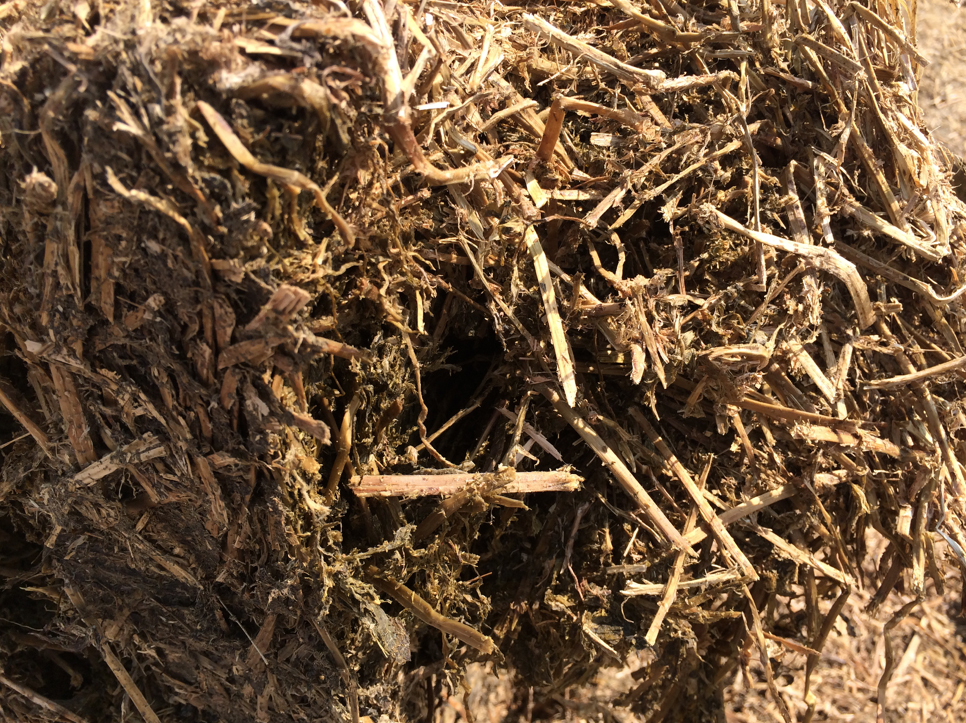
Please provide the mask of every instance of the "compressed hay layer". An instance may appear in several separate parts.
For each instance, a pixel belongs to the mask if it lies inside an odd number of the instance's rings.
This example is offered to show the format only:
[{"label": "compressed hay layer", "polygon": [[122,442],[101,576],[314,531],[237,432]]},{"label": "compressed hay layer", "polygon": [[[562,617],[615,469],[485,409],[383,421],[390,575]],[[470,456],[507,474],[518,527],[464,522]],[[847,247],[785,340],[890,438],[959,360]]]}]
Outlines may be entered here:
[{"label": "compressed hay layer", "polygon": [[[854,588],[872,587],[874,609],[898,587],[912,596],[906,615],[963,545],[963,312],[959,288],[966,217],[914,101],[919,58],[895,5],[811,4],[567,3],[565,7],[363,1],[312,5],[4,5],[0,97],[3,362],[0,401],[6,409],[0,503],[5,589],[0,599],[3,705],[21,720],[111,718],[132,707],[147,721],[168,717],[235,720],[424,718],[441,688],[454,691],[464,662],[490,656],[547,697],[640,648],[654,649],[626,703],[660,721],[711,715],[718,691],[746,652],[757,647],[780,711],[789,707],[773,678],[766,634],[818,651]],[[862,574],[868,527],[889,541],[876,575]],[[433,475],[460,471],[463,489],[442,501],[413,495],[440,488]],[[354,494],[392,481],[409,474],[404,498]],[[514,471],[562,486],[520,498],[534,478]]]}]

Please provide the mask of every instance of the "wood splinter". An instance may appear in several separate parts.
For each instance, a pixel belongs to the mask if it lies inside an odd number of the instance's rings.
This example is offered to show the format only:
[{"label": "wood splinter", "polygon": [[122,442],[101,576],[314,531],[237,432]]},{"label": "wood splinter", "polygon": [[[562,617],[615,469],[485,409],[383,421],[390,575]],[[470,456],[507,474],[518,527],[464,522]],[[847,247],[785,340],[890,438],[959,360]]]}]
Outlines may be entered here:
[{"label": "wood splinter", "polygon": [[[457,474],[383,475],[356,476],[350,479],[350,487],[357,497],[401,497],[453,495],[469,488],[483,484],[490,475],[475,473],[455,473]],[[577,490],[584,479],[566,471],[517,472],[513,480],[502,487],[501,493],[512,494],[543,492],[572,492]]]}]

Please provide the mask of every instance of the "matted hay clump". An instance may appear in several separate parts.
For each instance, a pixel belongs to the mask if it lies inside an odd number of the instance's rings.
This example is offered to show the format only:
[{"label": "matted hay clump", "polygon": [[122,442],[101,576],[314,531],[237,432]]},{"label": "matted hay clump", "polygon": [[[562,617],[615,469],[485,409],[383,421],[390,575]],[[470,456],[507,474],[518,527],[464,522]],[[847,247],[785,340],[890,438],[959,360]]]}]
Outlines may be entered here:
[{"label": "matted hay clump", "polygon": [[[760,656],[777,705],[788,718],[778,648],[808,655],[808,674],[851,591],[869,591],[875,609],[896,589],[911,597],[886,626],[886,669],[877,696],[881,714],[894,657],[888,632],[963,555],[964,481],[964,208],[948,182],[944,156],[923,126],[915,91],[923,60],[909,40],[914,21],[891,3],[579,2],[509,6],[486,2],[40,3],[21,0],[0,4],[0,196],[3,446],[0,485],[0,706],[14,720],[423,720],[442,695],[459,692],[462,666],[481,659],[513,673],[526,709],[642,649],[650,652],[625,703],[654,721],[714,717],[721,687],[747,656]],[[862,572],[870,526],[888,542],[876,573]]]}]

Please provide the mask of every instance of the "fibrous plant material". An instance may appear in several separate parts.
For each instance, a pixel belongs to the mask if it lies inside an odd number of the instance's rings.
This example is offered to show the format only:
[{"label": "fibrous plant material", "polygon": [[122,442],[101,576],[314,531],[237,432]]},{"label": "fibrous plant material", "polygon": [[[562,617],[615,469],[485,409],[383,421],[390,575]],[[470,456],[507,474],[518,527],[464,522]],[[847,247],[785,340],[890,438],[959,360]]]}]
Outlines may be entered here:
[{"label": "fibrous plant material", "polygon": [[[485,484],[487,476],[473,473],[454,473],[456,474],[414,475],[389,475],[367,476],[353,478],[349,487],[356,496],[363,497],[419,496],[451,494],[475,485]],[[501,487],[502,492],[514,494],[540,492],[564,492],[577,490],[582,479],[567,472],[552,472],[523,472],[513,475],[514,479]]]},{"label": "fibrous plant material", "polygon": [[[757,652],[777,711],[810,719],[818,708],[809,686],[832,628],[853,590],[895,614],[884,627],[887,664],[876,691],[879,714],[888,714],[889,674],[903,666],[891,635],[965,555],[964,269],[966,208],[953,191],[943,153],[924,127],[915,95],[921,64],[910,17],[894,5],[816,1],[543,3],[329,1],[251,4],[16,2],[0,9],[0,323],[0,576],[0,704],[19,720],[166,720],[425,720],[461,683],[466,663],[483,660],[506,669],[522,691],[520,717],[553,716],[567,689],[643,650],[648,653],[624,702],[651,721],[711,718],[720,687]],[[780,686],[781,649],[806,659],[802,699]],[[883,551],[876,565],[864,564],[873,538]]]}]

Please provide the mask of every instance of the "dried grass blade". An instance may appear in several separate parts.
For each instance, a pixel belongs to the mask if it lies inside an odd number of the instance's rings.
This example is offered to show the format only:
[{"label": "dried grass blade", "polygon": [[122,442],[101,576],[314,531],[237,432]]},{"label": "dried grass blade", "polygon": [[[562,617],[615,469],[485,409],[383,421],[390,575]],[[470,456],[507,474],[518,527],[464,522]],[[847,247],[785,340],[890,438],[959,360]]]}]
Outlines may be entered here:
[{"label": "dried grass blade", "polygon": [[[723,525],[727,526],[752,514],[775,504],[780,501],[794,497],[798,492],[797,486],[792,482],[777,489],[752,498],[728,510],[724,511],[718,516]],[[709,533],[704,528],[698,528],[685,535],[689,543],[696,545],[707,537]]]},{"label": "dried grass blade", "polygon": [[801,35],[795,38],[795,43],[800,46],[803,46],[811,50],[818,55],[823,57],[841,68],[851,75],[857,75],[863,71],[861,64],[856,61],[849,58],[838,51],[814,39],[807,35]]},{"label": "dried grass blade", "polygon": [[880,167],[875,153],[869,146],[853,119],[851,123],[851,131],[850,138],[857,149],[861,160],[867,171],[872,177],[885,205],[892,222],[902,230],[907,231],[909,227],[892,190]]},{"label": "dried grass blade", "polygon": [[916,238],[913,234],[903,230],[892,224],[880,218],[851,199],[844,199],[840,204],[840,208],[846,213],[868,227],[896,241],[933,262],[939,262],[948,255],[949,251],[939,251],[928,246]]},{"label": "dried grass blade", "polygon": [[963,356],[922,370],[889,378],[865,382],[864,387],[878,389],[892,389],[917,383],[929,378],[949,373],[966,367],[966,356]]},{"label": "dried grass blade", "polygon": [[104,660],[141,715],[147,723],[162,723],[159,718],[120,660],[115,655],[108,641],[105,639],[100,642],[100,647]]},{"label": "dried grass blade", "polygon": [[746,397],[734,404],[743,409],[756,412],[774,419],[790,422],[810,422],[821,425],[840,427],[846,427],[853,430],[858,429],[858,423],[853,420],[844,420],[829,416],[766,403]]},{"label": "dried grass blade", "polygon": [[[529,423],[525,422],[523,425],[523,431],[542,449],[559,462],[563,462],[562,456],[555,446],[551,444],[548,439]],[[513,412],[505,408],[499,407],[496,411],[516,423],[519,417]]]},{"label": "dried grass blade", "polygon": [[815,51],[814,51],[806,45],[799,45],[799,50],[820,80],[822,85],[834,103],[840,114],[846,114],[848,111],[838,91],[831,81],[823,65]]},{"label": "dried grass blade", "polygon": [[485,133],[492,129],[499,123],[505,119],[515,115],[520,112],[534,108],[539,107],[538,103],[531,99],[521,101],[493,114],[480,128],[480,133]]},{"label": "dried grass blade", "polygon": [[74,476],[73,480],[76,484],[89,485],[102,479],[114,471],[131,464],[139,465],[151,460],[166,456],[168,451],[162,442],[154,434],[148,433],[141,437],[92,463]]},{"label": "dried grass blade", "polygon": [[888,455],[895,458],[901,457],[901,449],[891,441],[882,439],[870,433],[861,432],[853,433],[838,429],[831,429],[827,427],[815,425],[798,425],[791,430],[793,437],[814,442],[828,442],[849,447],[854,447]]},{"label": "dried grass blade", "polygon": [[890,619],[883,628],[883,635],[885,651],[885,660],[882,673],[877,686],[876,709],[876,723],[884,723],[885,719],[886,695],[888,686],[896,666],[895,652],[891,635],[892,630],[916,608],[923,602],[918,598],[903,605]]},{"label": "dried grass blade", "polygon": [[829,402],[834,402],[836,394],[836,387],[821,370],[802,344],[796,339],[785,341],[785,346],[793,357]]},{"label": "dried grass blade", "polygon": [[644,416],[640,409],[631,406],[629,413],[643,430],[645,434],[661,455],[670,469],[683,485],[697,508],[703,520],[708,526],[717,541],[739,567],[746,579],[754,581],[758,579],[758,575],[750,561],[734,540],[708,502],[688,471],[672,452],[662,437]]},{"label": "dried grass blade", "polygon": [[538,239],[534,226],[529,226],[525,232],[524,238],[533,261],[542,298],[547,322],[549,327],[557,364],[557,375],[568,403],[571,407],[575,406],[577,397],[577,388],[573,357],[559,311],[546,255]]},{"label": "dried grass blade", "polygon": [[799,549],[771,530],[756,524],[745,522],[746,526],[764,539],[771,543],[796,563],[809,566],[844,585],[853,586],[854,582],[847,574],[816,558],[812,555]]},{"label": "dried grass blade", "polygon": [[37,443],[48,457],[52,459],[52,453],[49,439],[45,432],[35,423],[30,418],[17,404],[10,395],[8,395],[4,388],[8,383],[5,381],[0,381],[0,403],[24,428]]},{"label": "dried grass blade", "polygon": [[827,639],[833,628],[851,593],[851,588],[846,587],[832,605],[824,619],[820,628],[815,637],[811,642],[811,647],[818,653],[809,655],[806,664],[806,670],[804,686],[804,698],[809,701],[811,676],[819,661],[820,655]]},{"label": "dried grass blade", "polygon": [[641,294],[637,294],[635,300],[634,307],[645,345],[651,358],[653,367],[663,388],[667,389],[667,381],[663,362],[660,356],[654,332],[644,313],[644,302]]},{"label": "dried grass blade", "polygon": [[348,695],[350,706],[351,719],[352,723],[359,723],[358,683],[356,678],[333,638],[325,626],[321,624],[311,615],[306,615],[313,625],[331,654],[335,659],[340,669],[343,678],[348,688]]},{"label": "dried grass blade", "polygon": [[628,0],[612,0],[613,4],[619,9],[631,17],[641,26],[666,42],[685,44],[700,42],[704,36],[697,32],[681,32],[673,26],[650,17],[642,13]]},{"label": "dried grass blade", "polygon": [[651,522],[665,538],[679,549],[692,552],[691,546],[674,527],[650,496],[643,488],[623,462],[589,424],[552,389],[542,386],[539,390],[551,403],[560,416],[563,417],[597,455],[622,487],[638,505]]},{"label": "dried grass blade", "polygon": [[773,699],[778,706],[785,723],[793,723],[787,703],[781,695],[776,684],[762,627],[761,617],[753,596],[747,586],[743,586],[743,592],[748,602],[751,615],[751,623],[750,627],[755,637],[760,656],[761,664],[765,672],[767,687]]},{"label": "dried grass blade", "polygon": [[[964,477],[963,466],[959,463],[950,443],[950,437],[939,415],[935,400],[927,386],[919,384],[915,389],[922,411],[925,415],[930,433],[940,449],[954,494],[952,501],[954,507],[961,516],[963,512],[963,506],[966,499],[966,477]],[[897,347],[895,357],[906,374],[916,374],[917,371],[882,318],[878,319],[878,328],[882,336]]]},{"label": "dried grass blade", "polygon": [[68,709],[53,701],[39,694],[27,687],[8,678],[4,675],[0,673],[0,684],[4,685],[35,704],[40,707],[47,710],[57,718],[61,718],[72,723],[88,723],[86,719],[74,713]]},{"label": "dried grass blade", "polygon": [[96,457],[92,442],[88,433],[88,425],[84,412],[84,407],[79,396],[72,376],[70,372],[56,364],[50,364],[50,370],[62,416],[66,424],[68,437],[78,462],[82,465],[87,465],[95,461]]},{"label": "dried grass blade", "polygon": [[963,296],[966,291],[966,285],[962,286],[950,295],[940,296],[932,287],[917,279],[913,278],[894,268],[840,241],[835,241],[835,247],[844,257],[856,264],[864,267],[885,278],[925,297],[935,305],[940,307],[945,306]]},{"label": "dried grass blade", "polygon": [[928,61],[915,47],[911,42],[907,39],[891,24],[882,18],[872,10],[863,6],[857,2],[849,2],[848,9],[875,26],[891,39],[907,53],[916,60],[918,64],[924,67],[929,65]]},{"label": "dried grass blade", "polygon": [[[736,571],[715,572],[699,579],[678,582],[678,590],[694,589],[704,586],[712,586],[732,583],[739,579]],[[662,595],[668,586],[664,583],[642,583],[628,582],[626,588],[620,592],[624,595],[629,597],[636,596]],[[633,572],[633,566],[616,566],[612,568],[608,568],[608,572],[615,573]]]},{"label": "dried grass blade", "polygon": [[[675,599],[686,559],[686,554],[682,551],[678,551],[661,602],[645,636],[645,641],[652,647],[655,643],[663,622]],[[698,507],[693,505],[683,532],[685,538],[693,530],[698,516]],[[710,456],[699,481],[699,489],[703,492],[712,462]]]},{"label": "dried grass blade", "polygon": [[543,19],[531,14],[523,14],[523,25],[528,30],[546,35],[555,44],[578,57],[582,56],[599,67],[625,82],[642,85],[646,89],[652,91],[657,90],[666,77],[662,71],[644,70],[624,63],[596,48],[575,38]]},{"label": "dried grass blade", "polygon": [[699,87],[711,85],[728,81],[733,81],[738,78],[738,74],[732,71],[721,71],[717,73],[689,76],[683,76],[676,78],[671,78],[664,81],[658,87],[655,92],[662,93],[671,93],[689,90]]},{"label": "dried grass blade", "polygon": [[[800,166],[793,160],[781,175],[786,191],[785,203],[786,213],[792,232],[793,239],[798,242],[807,245],[812,243],[804,213],[795,181],[795,169]],[[816,187],[816,202],[818,202],[818,191]]]},{"label": "dried grass blade", "polygon": [[560,107],[564,110],[583,112],[596,115],[616,121],[639,132],[643,131],[648,123],[647,119],[633,111],[613,108],[578,98],[559,97]]}]

